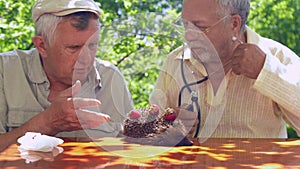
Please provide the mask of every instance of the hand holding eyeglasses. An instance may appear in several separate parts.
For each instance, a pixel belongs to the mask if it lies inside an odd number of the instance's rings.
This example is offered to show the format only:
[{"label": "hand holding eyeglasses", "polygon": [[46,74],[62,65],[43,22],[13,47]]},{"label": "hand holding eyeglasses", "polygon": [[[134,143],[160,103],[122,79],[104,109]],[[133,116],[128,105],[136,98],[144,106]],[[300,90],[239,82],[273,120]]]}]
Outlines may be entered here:
[{"label": "hand holding eyeglasses", "polygon": [[240,75],[245,75],[245,76],[250,78],[255,79],[257,78],[264,64],[266,55],[257,45],[246,43],[237,46],[233,53],[232,62],[232,70],[235,74]]}]

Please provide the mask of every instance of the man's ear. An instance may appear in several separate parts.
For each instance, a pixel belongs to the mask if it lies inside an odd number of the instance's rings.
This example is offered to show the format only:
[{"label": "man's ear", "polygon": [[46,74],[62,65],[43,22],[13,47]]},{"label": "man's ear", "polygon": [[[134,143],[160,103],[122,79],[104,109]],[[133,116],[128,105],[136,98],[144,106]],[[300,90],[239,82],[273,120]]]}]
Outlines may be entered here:
[{"label": "man's ear", "polygon": [[42,36],[35,36],[31,39],[33,40],[33,44],[34,44],[36,48],[39,52],[42,58],[43,56],[44,58],[47,57],[47,51],[46,53],[47,49],[47,43]]},{"label": "man's ear", "polygon": [[237,36],[241,30],[242,20],[241,16],[237,14],[233,15],[232,14],[231,21],[231,27],[233,31]]}]

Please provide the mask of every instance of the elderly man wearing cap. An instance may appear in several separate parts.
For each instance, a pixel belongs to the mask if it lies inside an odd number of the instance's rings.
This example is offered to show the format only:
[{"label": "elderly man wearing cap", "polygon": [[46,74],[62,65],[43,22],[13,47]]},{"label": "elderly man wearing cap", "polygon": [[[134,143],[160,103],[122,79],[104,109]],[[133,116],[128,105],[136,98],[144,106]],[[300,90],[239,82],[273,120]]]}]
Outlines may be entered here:
[{"label": "elderly man wearing cap", "polygon": [[91,137],[114,136],[122,129],[122,122],[125,116],[125,113],[130,111],[133,107],[131,96],[126,86],[125,80],[117,68],[108,62],[97,59],[95,57],[98,46],[99,36],[99,20],[100,10],[96,3],[92,0],[39,0],[33,8],[32,15],[36,29],[36,36],[32,38],[36,48],[27,51],[21,50],[16,50],[0,54],[0,150],[15,142],[17,138],[23,135],[28,131],[39,132],[43,134],[60,136],[75,137],[89,136]]}]

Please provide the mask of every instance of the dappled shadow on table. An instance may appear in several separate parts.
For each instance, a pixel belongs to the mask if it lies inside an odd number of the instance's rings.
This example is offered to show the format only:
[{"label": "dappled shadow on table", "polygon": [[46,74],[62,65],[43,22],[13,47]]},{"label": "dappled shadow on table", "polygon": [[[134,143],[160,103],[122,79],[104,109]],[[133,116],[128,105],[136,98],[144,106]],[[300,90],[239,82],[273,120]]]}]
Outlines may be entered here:
[{"label": "dappled shadow on table", "polygon": [[172,147],[152,146],[148,145],[130,144],[123,141],[122,138],[104,138],[89,142],[79,142],[67,141],[60,146],[65,150],[51,160],[43,159],[34,163],[26,164],[24,159],[20,157],[17,145],[13,145],[0,154],[0,168],[12,168],[17,165],[20,168],[200,168],[241,168],[285,168],[292,167],[300,168],[300,140],[268,139],[209,139],[202,144],[195,142],[195,146]]}]

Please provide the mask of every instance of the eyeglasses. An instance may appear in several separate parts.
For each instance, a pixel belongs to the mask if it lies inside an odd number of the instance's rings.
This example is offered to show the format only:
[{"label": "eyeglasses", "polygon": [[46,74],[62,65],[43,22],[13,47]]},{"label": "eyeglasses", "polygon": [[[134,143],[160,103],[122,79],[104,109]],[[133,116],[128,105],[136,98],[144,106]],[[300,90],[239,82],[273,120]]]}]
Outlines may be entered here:
[{"label": "eyeglasses", "polygon": [[202,32],[207,33],[214,27],[220,23],[225,19],[231,15],[227,15],[217,21],[213,24],[212,25],[205,28],[202,27],[202,28],[196,25],[194,25],[202,31]]},{"label": "eyeglasses", "polygon": [[196,28],[201,31],[201,32],[206,33],[210,32],[211,29],[220,23],[228,17],[232,15],[227,15],[223,17],[214,23],[210,26],[206,27],[199,26],[195,24],[190,21],[188,21],[184,19],[180,16],[173,24],[174,26],[178,28],[180,32],[184,32],[187,29],[191,29]]}]

